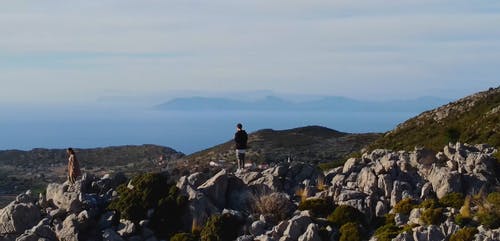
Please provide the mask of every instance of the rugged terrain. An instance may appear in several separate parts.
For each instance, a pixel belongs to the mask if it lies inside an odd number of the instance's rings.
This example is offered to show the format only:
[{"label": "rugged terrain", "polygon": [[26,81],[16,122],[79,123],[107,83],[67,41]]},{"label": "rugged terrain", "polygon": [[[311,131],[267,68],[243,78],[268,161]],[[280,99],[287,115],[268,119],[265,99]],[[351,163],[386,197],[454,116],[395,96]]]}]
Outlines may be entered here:
[{"label": "rugged terrain", "polygon": [[387,133],[371,145],[371,149],[380,148],[388,148],[396,150],[411,150],[418,145],[437,150],[448,143],[457,141],[477,144],[482,143],[487,143],[498,148],[500,145],[500,87],[477,93],[432,110],[423,113],[399,125],[393,130]]},{"label": "rugged terrain", "polygon": [[445,146],[438,154],[423,149],[396,152],[380,148],[356,158],[351,158],[342,166],[323,173],[313,165],[301,162],[281,163],[264,170],[251,170],[241,173],[231,173],[224,169],[214,172],[202,173],[198,172],[172,179],[168,173],[144,174],[129,181],[122,174],[108,175],[101,178],[86,175],[74,185],[53,183],[49,184],[44,195],[34,196],[29,192],[17,196],[16,200],[0,211],[0,240],[45,240],[49,241],[64,240],[149,240],[196,240],[211,241],[220,240],[259,241],[286,240],[315,241],[358,240],[432,241],[437,240],[460,240],[491,241],[500,239],[500,197],[499,186],[491,167],[497,163],[493,155],[497,150],[486,145],[457,144]]},{"label": "rugged terrain", "polygon": [[[39,149],[29,151],[13,150],[0,151],[0,207],[3,207],[6,201],[11,202],[13,199],[12,193],[16,195],[25,190],[30,189],[36,192],[41,191],[49,183],[57,181],[62,181],[66,178],[67,172],[67,155],[65,149]],[[83,171],[91,174],[102,175],[105,173],[122,172],[129,176],[153,170],[166,164],[165,162],[182,157],[183,154],[167,147],[151,145],[142,145],[140,146],[126,146],[86,149],[75,149]],[[159,162],[162,155],[164,162]]]},{"label": "rugged terrain", "polygon": [[[382,135],[375,133],[355,134],[345,133],[319,126],[308,126],[286,130],[278,130],[266,129],[257,131],[249,134],[249,148],[246,155],[246,159],[250,162],[258,164],[265,163],[274,163],[297,159],[304,162],[318,163],[341,160],[352,153],[359,152],[362,148]],[[186,164],[192,167],[205,167],[210,161],[217,162],[221,160],[228,162],[233,162],[236,160],[233,140],[205,150],[183,157],[181,164]]]}]

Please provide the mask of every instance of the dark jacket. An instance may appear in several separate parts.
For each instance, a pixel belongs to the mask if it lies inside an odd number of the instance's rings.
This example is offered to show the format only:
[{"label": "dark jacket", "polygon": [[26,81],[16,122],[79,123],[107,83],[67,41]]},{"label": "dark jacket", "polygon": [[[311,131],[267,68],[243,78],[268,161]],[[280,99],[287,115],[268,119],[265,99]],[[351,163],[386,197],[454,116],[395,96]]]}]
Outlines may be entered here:
[{"label": "dark jacket", "polygon": [[234,140],[236,144],[236,149],[247,149],[247,144],[248,136],[245,130],[240,130],[235,133],[235,135]]}]

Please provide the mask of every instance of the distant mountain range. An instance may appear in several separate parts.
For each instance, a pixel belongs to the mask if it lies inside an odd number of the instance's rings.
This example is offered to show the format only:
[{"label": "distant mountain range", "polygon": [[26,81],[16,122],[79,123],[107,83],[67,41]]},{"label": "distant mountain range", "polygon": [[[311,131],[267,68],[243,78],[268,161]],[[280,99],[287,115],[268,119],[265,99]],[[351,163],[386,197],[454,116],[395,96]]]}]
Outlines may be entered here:
[{"label": "distant mountain range", "polygon": [[200,97],[176,98],[164,103],[155,106],[155,108],[160,110],[193,111],[212,110],[231,111],[241,110],[252,111],[327,111],[350,112],[420,112],[434,108],[447,103],[451,100],[435,97],[423,97],[411,100],[372,101],[364,101],[335,96],[325,97],[315,100],[296,102],[273,96],[268,96],[262,99],[254,101],[239,100],[226,98]]}]

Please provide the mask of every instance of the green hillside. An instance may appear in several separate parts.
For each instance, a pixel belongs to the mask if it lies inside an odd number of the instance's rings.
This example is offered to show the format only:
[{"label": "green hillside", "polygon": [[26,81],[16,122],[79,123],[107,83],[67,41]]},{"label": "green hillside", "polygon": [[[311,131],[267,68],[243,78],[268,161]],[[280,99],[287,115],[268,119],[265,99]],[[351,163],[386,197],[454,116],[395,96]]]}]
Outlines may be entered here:
[{"label": "green hillside", "polygon": [[437,151],[450,142],[464,142],[472,144],[487,143],[498,148],[500,145],[500,86],[486,91],[477,93],[433,110],[427,111],[399,125],[393,130],[387,133],[370,145],[370,149],[381,148],[389,148],[395,150],[413,150],[415,146],[423,146]]}]

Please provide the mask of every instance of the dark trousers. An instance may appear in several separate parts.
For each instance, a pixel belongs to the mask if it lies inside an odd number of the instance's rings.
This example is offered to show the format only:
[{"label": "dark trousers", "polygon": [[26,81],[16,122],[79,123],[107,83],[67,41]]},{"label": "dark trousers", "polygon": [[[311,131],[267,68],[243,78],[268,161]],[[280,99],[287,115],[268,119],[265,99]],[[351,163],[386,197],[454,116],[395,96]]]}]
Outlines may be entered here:
[{"label": "dark trousers", "polygon": [[238,169],[244,168],[245,154],[246,153],[241,153],[237,151],[237,157],[238,165]]}]

